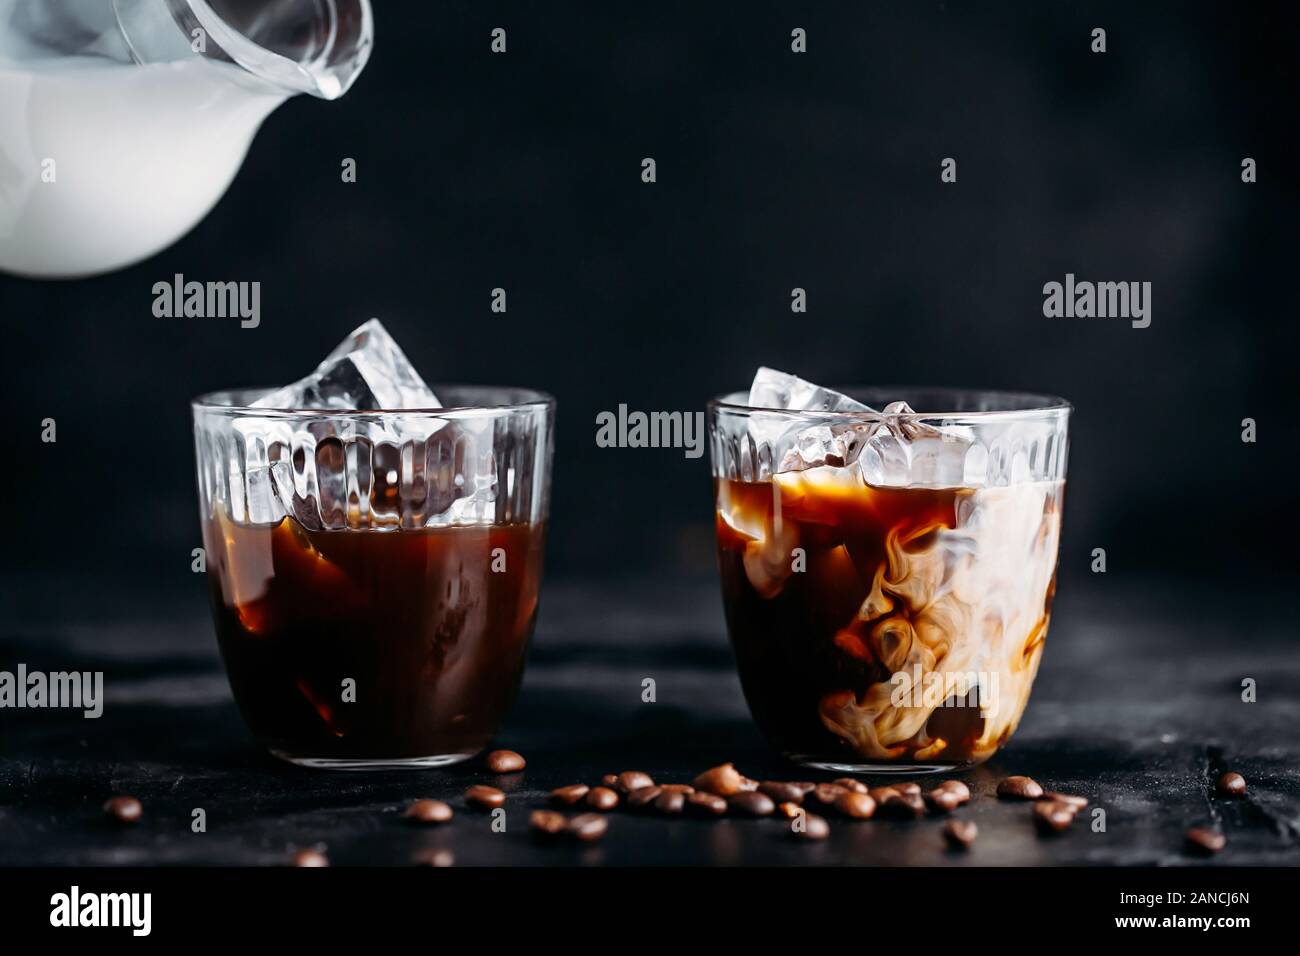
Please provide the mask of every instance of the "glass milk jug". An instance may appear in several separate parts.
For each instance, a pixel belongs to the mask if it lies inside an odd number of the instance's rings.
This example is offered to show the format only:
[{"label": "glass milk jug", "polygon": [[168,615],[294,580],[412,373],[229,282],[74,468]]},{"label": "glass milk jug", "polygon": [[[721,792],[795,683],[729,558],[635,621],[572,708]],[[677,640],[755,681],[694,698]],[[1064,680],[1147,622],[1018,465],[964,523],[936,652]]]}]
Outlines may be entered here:
[{"label": "glass milk jug", "polygon": [[374,35],[369,0],[0,0],[0,270],[31,277],[66,278],[94,275],[135,263],[170,245],[200,221],[223,194],[238,170],[261,121],[286,98],[301,93],[334,100],[348,90],[368,60]]}]

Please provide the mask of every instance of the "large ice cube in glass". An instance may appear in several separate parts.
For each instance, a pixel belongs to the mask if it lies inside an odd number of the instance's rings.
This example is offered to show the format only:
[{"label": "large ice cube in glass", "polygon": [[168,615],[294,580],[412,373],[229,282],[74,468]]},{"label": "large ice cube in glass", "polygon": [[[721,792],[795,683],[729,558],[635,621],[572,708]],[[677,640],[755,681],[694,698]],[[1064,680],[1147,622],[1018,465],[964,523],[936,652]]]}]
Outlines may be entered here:
[{"label": "large ice cube in glass", "polygon": [[966,429],[941,428],[916,420],[914,410],[903,401],[891,402],[880,412],[844,394],[814,384],[790,374],[764,367],[759,369],[752,384],[748,402],[751,407],[806,412],[864,412],[867,420],[810,424],[787,415],[752,412],[749,421],[750,435],[758,448],[768,447],[774,473],[778,474],[826,466],[845,469],[856,464],[864,481],[875,486],[920,486],[949,487],[963,485],[973,438]]},{"label": "large ice cube in glass", "polygon": [[[756,412],[749,417],[749,429],[756,446],[768,448],[774,472],[795,471],[826,464],[847,465],[856,455],[860,439],[855,428],[828,425],[811,427],[789,416]],[[750,407],[792,411],[872,411],[869,407],[843,394],[814,384],[791,374],[761,366],[756,373],[748,397]]]},{"label": "large ice cube in glass", "polygon": [[378,319],[372,319],[356,329],[305,378],[276,390],[253,403],[255,407],[286,409],[336,410],[382,409],[387,410],[439,408],[441,404]]},{"label": "large ice cube in glass", "polygon": [[[492,420],[471,418],[462,421],[401,412],[442,408],[441,403],[378,320],[373,319],[356,329],[308,376],[253,401],[253,407],[271,410],[320,410],[320,418],[240,417],[233,425],[248,489],[245,512],[253,523],[273,523],[288,513],[309,530],[396,526],[415,517],[410,508],[404,516],[394,503],[406,483],[427,490],[419,520],[427,526],[491,522],[499,489]],[[356,417],[338,413],[360,411]]]}]

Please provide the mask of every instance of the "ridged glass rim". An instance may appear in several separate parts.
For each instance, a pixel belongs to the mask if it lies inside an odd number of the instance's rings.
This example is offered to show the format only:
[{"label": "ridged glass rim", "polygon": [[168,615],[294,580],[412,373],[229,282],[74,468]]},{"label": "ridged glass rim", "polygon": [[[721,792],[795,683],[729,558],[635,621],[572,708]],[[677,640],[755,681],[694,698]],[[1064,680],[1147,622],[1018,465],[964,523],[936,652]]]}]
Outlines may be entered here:
[{"label": "ridged glass rim", "polygon": [[431,417],[464,416],[478,414],[496,414],[544,409],[554,410],[556,399],[548,393],[539,390],[519,387],[449,383],[433,383],[428,387],[436,393],[441,389],[450,392],[505,393],[519,396],[519,400],[496,404],[472,404],[430,408],[368,409],[271,408],[251,405],[252,401],[275,390],[279,386],[214,390],[195,397],[190,406],[195,410],[241,414],[262,418],[295,418],[332,419],[406,417],[423,415]]},{"label": "ridged glass rim", "polygon": [[1062,397],[1039,393],[991,389],[885,385],[877,386],[829,386],[840,393],[869,404],[861,396],[868,392],[878,404],[882,397],[893,395],[892,402],[904,398],[910,393],[928,393],[1005,402],[1013,407],[966,411],[950,410],[914,410],[909,413],[887,415],[880,411],[845,410],[785,409],[748,405],[748,390],[725,393],[709,401],[708,410],[740,414],[756,413],[785,415],[796,418],[808,418],[850,421],[881,421],[887,418],[911,421],[942,419],[977,419],[984,421],[1003,419],[1022,419],[1026,417],[1066,415],[1073,411],[1073,405]]}]

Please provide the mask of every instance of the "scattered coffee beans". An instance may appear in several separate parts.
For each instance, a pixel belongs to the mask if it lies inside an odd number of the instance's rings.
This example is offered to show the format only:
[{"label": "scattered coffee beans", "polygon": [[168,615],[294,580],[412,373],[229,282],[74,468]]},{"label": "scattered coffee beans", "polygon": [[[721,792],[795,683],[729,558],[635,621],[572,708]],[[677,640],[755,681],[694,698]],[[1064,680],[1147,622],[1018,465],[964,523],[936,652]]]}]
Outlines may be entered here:
[{"label": "scattered coffee beans", "polygon": [[568,820],[559,812],[548,810],[536,810],[531,813],[529,820],[530,829],[539,837],[554,837],[567,831],[569,826]]},{"label": "scattered coffee beans", "polygon": [[830,832],[830,828],[825,818],[818,815],[804,812],[801,819],[796,817],[791,823],[791,833],[796,838],[815,841],[826,839]]},{"label": "scattered coffee beans", "polygon": [[945,839],[949,845],[955,849],[968,849],[976,839],[978,834],[978,827],[973,821],[956,819],[950,819],[945,824],[942,831]]},{"label": "scattered coffee beans", "polygon": [[759,791],[779,803],[786,802],[797,804],[802,804],[806,792],[796,784],[784,782],[768,781],[760,784]]},{"label": "scattered coffee beans", "polygon": [[854,819],[869,819],[874,815],[876,808],[876,801],[867,793],[849,790],[840,795],[835,804],[835,808],[844,816]]},{"label": "scattered coffee beans", "polygon": [[727,798],[728,805],[733,812],[743,815],[754,816],[769,816],[775,811],[775,804],[769,796],[756,791],[746,791],[734,794]]},{"label": "scattered coffee beans", "polygon": [[662,791],[652,804],[657,812],[664,814],[680,814],[683,810],[687,796],[677,791]]},{"label": "scattered coffee beans", "polygon": [[477,785],[469,787],[465,794],[465,798],[470,805],[480,810],[491,810],[503,806],[505,802],[505,795],[503,791],[493,787],[482,785]]},{"label": "scattered coffee beans", "polygon": [[684,796],[688,796],[696,791],[693,786],[683,784],[663,784],[659,787],[665,792],[680,793]]},{"label": "scattered coffee beans", "polygon": [[601,785],[611,789],[617,789],[618,785],[618,775],[614,774],[605,774],[601,780]]},{"label": "scattered coffee beans", "polygon": [[924,800],[931,813],[936,814],[948,813],[960,806],[962,802],[957,792],[951,789],[940,787],[930,791],[924,795]]},{"label": "scattered coffee beans", "polygon": [[838,784],[830,783],[816,785],[810,795],[814,801],[828,807],[833,806],[841,795],[849,791]]},{"label": "scattered coffee beans", "polygon": [[833,784],[843,787],[847,790],[858,793],[868,793],[869,789],[865,784],[860,781],[853,778],[843,777],[832,781]]},{"label": "scattered coffee beans", "polygon": [[696,790],[686,797],[687,809],[700,814],[718,816],[724,814],[727,808],[726,800],[714,794]]},{"label": "scattered coffee beans", "polygon": [[1062,793],[1054,791],[1045,791],[1039,799],[1047,801],[1052,801],[1065,804],[1077,811],[1082,809],[1088,806],[1089,802],[1087,798],[1082,796]]},{"label": "scattered coffee beans", "polygon": [[608,820],[601,815],[588,813],[575,816],[568,824],[568,831],[571,836],[582,842],[592,842],[598,840],[604,836],[608,828]]},{"label": "scattered coffee beans", "polygon": [[1026,776],[1009,776],[999,782],[996,790],[998,797],[1006,799],[1036,800],[1043,795],[1043,789],[1037,782]]},{"label": "scattered coffee beans", "polygon": [[649,775],[639,771],[625,771],[618,775],[616,779],[615,790],[625,795],[642,788],[654,786],[655,782]]},{"label": "scattered coffee beans", "polygon": [[1217,781],[1216,788],[1219,794],[1225,796],[1241,796],[1246,793],[1247,787],[1245,778],[1237,772],[1226,772]]},{"label": "scattered coffee beans", "polygon": [[914,819],[922,815],[925,809],[925,803],[919,792],[915,793],[904,793],[891,788],[884,788],[886,792],[882,796],[877,805],[878,812],[883,816],[899,819]]},{"label": "scattered coffee beans", "polygon": [[597,810],[604,812],[610,811],[616,808],[620,801],[618,793],[613,789],[601,786],[592,789],[586,796],[586,804]]},{"label": "scattered coffee beans", "polygon": [[746,779],[735,769],[733,764],[729,762],[710,769],[700,774],[693,782],[695,789],[725,797],[756,788],[746,785],[753,782]]},{"label": "scattered coffee beans", "polygon": [[1047,834],[1053,834],[1062,832],[1069,827],[1075,817],[1076,809],[1067,804],[1054,801],[1041,801],[1035,801],[1032,807],[1033,818],[1040,832]]},{"label": "scattered coffee beans", "polygon": [[423,851],[417,854],[414,861],[416,865],[443,868],[454,866],[454,853],[450,850],[442,847],[432,850]]},{"label": "scattered coffee beans", "polygon": [[591,788],[584,784],[575,784],[558,788],[550,792],[552,799],[555,803],[563,805],[573,805],[585,798]]},{"label": "scattered coffee beans", "polygon": [[1185,835],[1188,849],[1196,853],[1214,854],[1220,852],[1226,845],[1226,837],[1220,832],[1207,828],[1192,828],[1187,830]]},{"label": "scattered coffee beans", "polygon": [[645,786],[632,791],[626,797],[627,806],[631,809],[647,809],[664,791],[660,786]]},{"label": "scattered coffee beans", "polygon": [[523,756],[516,752],[508,750],[499,750],[488,753],[487,764],[490,770],[495,773],[510,773],[520,771],[525,768],[526,762]]},{"label": "scattered coffee beans", "polygon": [[941,782],[937,789],[944,790],[956,794],[960,803],[964,804],[970,801],[971,797],[971,792],[966,784],[957,780],[951,779]]},{"label": "scattered coffee beans", "polygon": [[804,812],[802,807],[798,804],[793,802],[782,802],[777,805],[777,814],[787,819],[793,820],[799,816]]},{"label": "scattered coffee beans", "polygon": [[440,800],[426,799],[419,799],[409,805],[404,814],[405,818],[413,824],[435,824],[447,822],[453,818],[453,810],[448,804]]},{"label": "scattered coffee beans", "polygon": [[114,822],[122,824],[134,824],[142,818],[142,803],[137,799],[130,796],[115,796],[108,800],[103,807],[104,814]]}]

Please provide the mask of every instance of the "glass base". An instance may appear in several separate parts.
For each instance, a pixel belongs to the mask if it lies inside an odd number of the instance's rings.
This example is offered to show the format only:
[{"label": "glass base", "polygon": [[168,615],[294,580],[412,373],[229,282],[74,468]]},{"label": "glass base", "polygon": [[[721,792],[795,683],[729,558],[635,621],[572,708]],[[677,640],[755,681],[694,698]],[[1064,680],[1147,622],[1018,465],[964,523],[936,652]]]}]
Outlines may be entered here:
[{"label": "glass base", "polygon": [[297,756],[280,750],[271,749],[270,753],[280,759],[298,766],[316,769],[358,771],[415,770],[445,767],[473,758],[473,753],[446,754],[404,758],[338,758]]},{"label": "glass base", "polygon": [[964,768],[959,764],[939,764],[931,763],[919,764],[850,762],[824,759],[796,754],[786,754],[786,758],[796,763],[810,768],[839,773],[850,774],[909,775],[940,773]]}]

